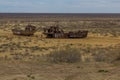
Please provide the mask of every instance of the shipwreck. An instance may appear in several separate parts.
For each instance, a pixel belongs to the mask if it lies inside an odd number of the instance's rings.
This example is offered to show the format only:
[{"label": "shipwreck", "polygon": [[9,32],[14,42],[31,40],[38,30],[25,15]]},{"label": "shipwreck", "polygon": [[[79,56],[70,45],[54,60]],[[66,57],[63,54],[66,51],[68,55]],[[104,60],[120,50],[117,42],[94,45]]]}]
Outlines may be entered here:
[{"label": "shipwreck", "polygon": [[20,29],[14,29],[16,28],[12,29],[12,31],[14,35],[18,35],[29,36],[34,35],[34,34],[36,31],[36,27],[31,25],[27,25],[24,30]]},{"label": "shipwreck", "polygon": [[75,31],[63,32],[65,31],[58,26],[51,26],[47,28],[44,28],[44,30],[43,34],[45,34],[47,38],[86,38],[88,34],[88,31],[86,30],[81,30]]}]

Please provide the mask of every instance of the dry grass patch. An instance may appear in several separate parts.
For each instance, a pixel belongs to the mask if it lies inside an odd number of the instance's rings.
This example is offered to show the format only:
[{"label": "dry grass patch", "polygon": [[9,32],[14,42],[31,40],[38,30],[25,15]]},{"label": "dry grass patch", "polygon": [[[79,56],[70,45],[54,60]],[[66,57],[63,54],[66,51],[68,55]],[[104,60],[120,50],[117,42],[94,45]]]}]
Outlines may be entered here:
[{"label": "dry grass patch", "polygon": [[55,63],[72,63],[79,62],[81,59],[81,55],[79,51],[79,50],[72,48],[64,48],[66,49],[62,49],[53,51],[49,54],[47,54],[47,57],[48,61]]}]

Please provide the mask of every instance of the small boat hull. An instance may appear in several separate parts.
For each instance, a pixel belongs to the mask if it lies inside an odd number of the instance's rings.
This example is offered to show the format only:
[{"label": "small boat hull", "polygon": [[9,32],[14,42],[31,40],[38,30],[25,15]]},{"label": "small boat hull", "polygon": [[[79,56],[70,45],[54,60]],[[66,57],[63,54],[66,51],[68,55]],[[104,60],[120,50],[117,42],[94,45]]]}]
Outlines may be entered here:
[{"label": "small boat hull", "polygon": [[34,35],[35,31],[28,31],[22,30],[12,29],[13,34],[16,35],[29,36]]}]

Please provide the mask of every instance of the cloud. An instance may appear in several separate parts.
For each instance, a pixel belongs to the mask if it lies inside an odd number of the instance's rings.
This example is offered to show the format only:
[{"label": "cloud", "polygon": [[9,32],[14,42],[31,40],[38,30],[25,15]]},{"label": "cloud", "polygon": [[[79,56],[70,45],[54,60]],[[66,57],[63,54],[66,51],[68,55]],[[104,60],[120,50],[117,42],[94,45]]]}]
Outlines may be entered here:
[{"label": "cloud", "polygon": [[120,12],[119,10],[120,6],[120,0],[0,0],[0,12],[7,12],[5,11],[10,12],[8,11],[13,12],[59,12],[57,13],[62,12]]},{"label": "cloud", "polygon": [[36,2],[32,0],[31,1],[29,0],[18,0],[20,1],[14,0],[9,1],[5,0],[3,1],[0,0],[0,5],[5,6],[9,6],[22,7],[34,7],[38,5],[43,5],[45,3],[43,2],[38,2],[40,1]]},{"label": "cloud", "polygon": [[75,1],[71,0],[73,1],[69,6],[71,5],[73,7],[89,7],[90,9],[90,7],[94,8],[95,7],[105,7],[103,8],[107,7],[105,8],[110,7],[116,7],[114,6],[119,7],[120,7],[119,4],[120,6],[120,1],[116,0],[73,0]]}]

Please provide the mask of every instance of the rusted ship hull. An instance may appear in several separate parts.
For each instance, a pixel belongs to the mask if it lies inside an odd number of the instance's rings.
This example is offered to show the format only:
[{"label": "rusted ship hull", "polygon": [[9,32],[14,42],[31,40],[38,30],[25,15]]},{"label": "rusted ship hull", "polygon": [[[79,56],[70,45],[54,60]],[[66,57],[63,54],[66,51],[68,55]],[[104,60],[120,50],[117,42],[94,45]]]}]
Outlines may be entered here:
[{"label": "rusted ship hull", "polygon": [[18,29],[12,29],[13,34],[16,35],[29,36],[34,35],[34,34],[36,31],[36,27],[31,25],[27,25],[27,27],[26,25],[24,30]]},{"label": "rusted ship hull", "polygon": [[72,32],[64,33],[44,33],[46,36],[46,38],[86,38],[88,34],[88,31],[82,31],[80,32],[74,32],[70,33]]},{"label": "rusted ship hull", "polygon": [[34,35],[35,31],[28,31],[22,30],[12,29],[13,34],[16,35],[29,36]]},{"label": "rusted ship hull", "polygon": [[69,32],[68,34],[68,38],[86,38],[88,34],[88,31],[79,31],[77,32]]},{"label": "rusted ship hull", "polygon": [[51,26],[48,28],[44,28],[44,30],[43,34],[45,34],[47,38],[86,38],[88,34],[88,31],[87,30],[81,31],[82,30],[76,31],[70,31],[66,33],[67,32],[63,32],[65,31],[61,29],[57,26]]}]

